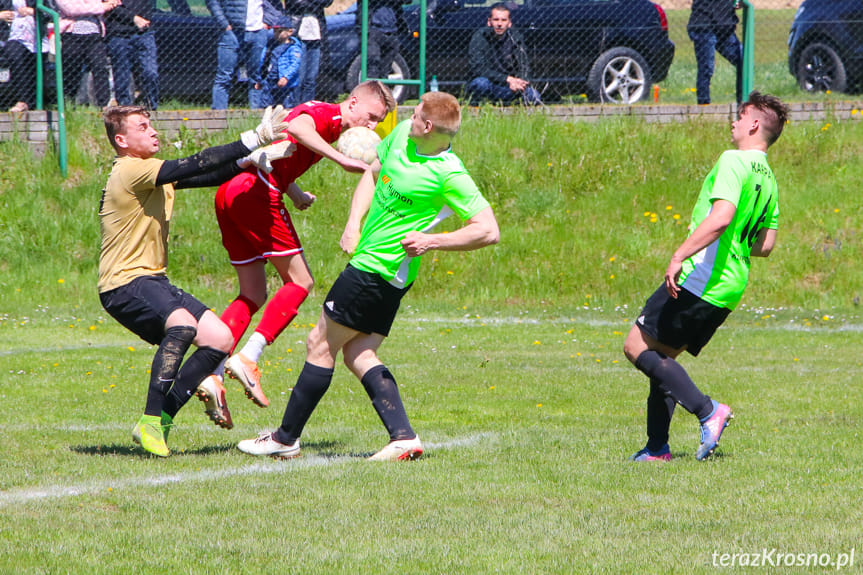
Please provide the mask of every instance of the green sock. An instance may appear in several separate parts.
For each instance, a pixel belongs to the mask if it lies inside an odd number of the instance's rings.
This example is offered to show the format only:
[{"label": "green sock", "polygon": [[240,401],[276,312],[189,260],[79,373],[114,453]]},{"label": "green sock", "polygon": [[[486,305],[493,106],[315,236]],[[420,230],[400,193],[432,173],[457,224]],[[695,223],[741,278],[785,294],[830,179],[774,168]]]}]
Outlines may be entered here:
[{"label": "green sock", "polygon": [[173,425],[173,421],[172,417],[163,411],[161,415],[160,423],[163,431],[163,435],[166,442],[167,442],[168,437],[170,430]]}]

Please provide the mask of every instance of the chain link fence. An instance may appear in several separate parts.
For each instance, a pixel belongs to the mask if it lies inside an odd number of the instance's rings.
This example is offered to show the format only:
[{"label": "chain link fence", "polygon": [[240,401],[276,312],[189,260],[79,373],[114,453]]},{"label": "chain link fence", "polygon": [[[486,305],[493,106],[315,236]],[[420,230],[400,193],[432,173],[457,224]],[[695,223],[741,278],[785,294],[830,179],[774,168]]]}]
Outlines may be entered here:
[{"label": "chain link fence", "polygon": [[[711,103],[727,103],[736,100],[736,70],[721,54],[729,52],[727,25],[704,50],[704,29],[688,26],[694,13],[692,0],[511,0],[505,2],[513,27],[500,31],[490,26],[491,0],[427,0],[426,83],[464,97],[478,94],[472,81],[482,76],[477,60],[495,60],[498,68],[514,62],[506,75],[527,80],[543,103],[607,102],[625,105],[640,102],[695,104],[699,98],[699,60],[716,60],[709,86]],[[112,70],[109,78],[112,101],[134,100],[163,109],[257,106],[260,102],[250,97],[249,88],[257,64],[243,52],[243,47],[258,46],[257,58],[267,70],[276,65],[273,50],[285,27],[302,36],[309,32],[302,7],[316,0],[303,0],[276,6],[281,13],[296,18],[277,22],[277,29],[263,32],[268,38],[253,40],[233,29],[237,65],[228,67],[227,104],[218,102],[213,87],[218,72],[225,73],[226,29],[204,0],[158,0],[144,27],[135,22],[132,36],[147,34],[153,38],[159,67],[155,81],[147,73],[147,66],[135,62],[134,53],[145,45],[131,44],[131,82],[124,81],[121,55],[110,33],[104,42]],[[859,90],[863,56],[863,0],[807,0],[795,23],[799,0],[755,0],[754,88],[794,101],[821,98],[824,91],[853,93]],[[354,4],[339,0],[327,7],[321,41],[310,40],[300,59],[311,57],[319,46],[321,58],[314,89],[315,98],[332,100],[347,92],[361,79],[360,38]],[[389,79],[416,78],[420,67],[420,5],[404,5],[398,32],[383,35],[398,38],[398,48],[391,63],[380,63]],[[33,82],[32,78],[17,76],[13,58],[17,52],[4,47],[0,61],[0,99],[5,109],[17,100],[10,88],[18,81]],[[97,104],[100,91],[91,75],[69,90],[68,99]],[[297,86],[274,92],[274,101],[294,101],[309,94]],[[708,11],[735,13],[730,0],[694,0],[708,3]],[[416,86],[393,86],[399,101],[418,96]],[[209,0],[230,9],[247,4],[244,0]],[[701,40],[702,54],[696,59],[696,36]],[[486,43],[476,41],[477,30],[486,33]],[[24,0],[0,0],[13,8]],[[491,92],[487,100],[507,101]],[[513,101],[518,102],[526,92],[522,87]],[[505,77],[494,79],[498,85],[508,85]],[[506,45],[493,43],[503,38],[509,41]],[[738,24],[735,35],[743,37]]]}]

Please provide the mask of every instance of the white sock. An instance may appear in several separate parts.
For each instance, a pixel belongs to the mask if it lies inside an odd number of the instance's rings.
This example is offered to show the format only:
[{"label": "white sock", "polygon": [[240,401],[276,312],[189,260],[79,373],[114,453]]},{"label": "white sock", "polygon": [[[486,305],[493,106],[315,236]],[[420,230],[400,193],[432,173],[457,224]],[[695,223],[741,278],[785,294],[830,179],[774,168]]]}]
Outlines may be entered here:
[{"label": "white sock", "polygon": [[267,340],[263,335],[256,331],[252,335],[244,346],[240,352],[243,355],[247,358],[256,363],[259,361],[264,349],[267,345]]}]

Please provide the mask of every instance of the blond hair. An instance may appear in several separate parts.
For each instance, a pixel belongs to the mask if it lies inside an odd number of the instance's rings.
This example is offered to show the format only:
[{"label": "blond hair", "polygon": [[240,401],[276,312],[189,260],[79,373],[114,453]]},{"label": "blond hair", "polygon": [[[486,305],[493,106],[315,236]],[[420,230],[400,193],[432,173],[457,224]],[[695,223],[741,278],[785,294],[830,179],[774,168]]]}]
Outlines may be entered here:
[{"label": "blond hair", "polygon": [[378,80],[368,80],[359,84],[351,91],[350,96],[359,98],[363,96],[373,97],[385,104],[387,114],[391,113],[396,107],[396,101],[388,87]]},{"label": "blond hair", "polygon": [[422,108],[422,119],[431,121],[435,131],[451,136],[455,136],[459,129],[461,118],[461,109],[458,101],[453,95],[443,92],[427,92],[421,96]]}]

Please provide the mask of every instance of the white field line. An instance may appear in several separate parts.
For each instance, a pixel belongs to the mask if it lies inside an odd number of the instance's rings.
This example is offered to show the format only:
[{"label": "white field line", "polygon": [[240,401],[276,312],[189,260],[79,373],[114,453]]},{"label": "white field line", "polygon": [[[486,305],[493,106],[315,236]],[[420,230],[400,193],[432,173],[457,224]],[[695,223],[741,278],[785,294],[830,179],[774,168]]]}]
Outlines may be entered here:
[{"label": "white field line", "polygon": [[[357,456],[344,456],[328,457],[313,455],[304,455],[296,459],[285,461],[278,461],[259,459],[253,463],[235,468],[218,469],[153,476],[121,478],[103,481],[87,482],[76,485],[54,485],[6,491],[0,491],[0,508],[18,505],[40,500],[60,499],[117,490],[211,481],[240,476],[255,476],[288,473],[304,469],[336,465],[358,460]],[[494,433],[478,433],[473,435],[442,442],[425,442],[425,447],[430,450],[463,448],[474,446],[493,437]]]}]

